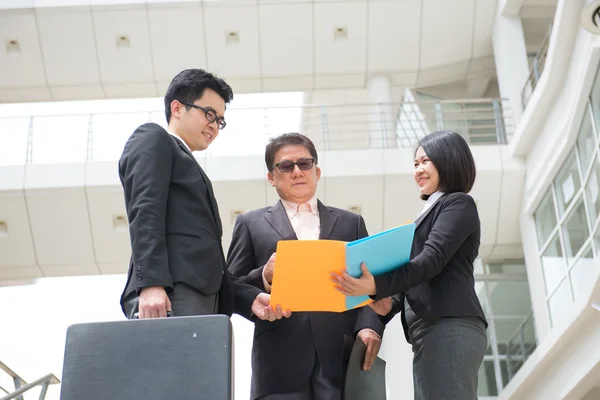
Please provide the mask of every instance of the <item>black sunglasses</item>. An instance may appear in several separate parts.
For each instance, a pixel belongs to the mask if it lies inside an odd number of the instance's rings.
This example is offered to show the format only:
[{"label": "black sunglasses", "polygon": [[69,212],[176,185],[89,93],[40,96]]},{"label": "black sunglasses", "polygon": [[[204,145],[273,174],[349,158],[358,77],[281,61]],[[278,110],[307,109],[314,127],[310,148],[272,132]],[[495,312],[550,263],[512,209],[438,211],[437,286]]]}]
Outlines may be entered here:
[{"label": "black sunglasses", "polygon": [[287,160],[282,161],[272,166],[271,170],[277,167],[281,173],[291,173],[294,169],[296,164],[301,171],[309,170],[314,167],[315,162],[313,158],[302,158],[295,162]]},{"label": "black sunglasses", "polygon": [[208,108],[189,103],[181,101],[179,101],[180,103],[190,107],[196,108],[202,110],[205,114],[205,118],[211,123],[216,121],[218,126],[220,130],[222,130],[226,127],[226,123],[224,117],[218,117],[215,110]]}]

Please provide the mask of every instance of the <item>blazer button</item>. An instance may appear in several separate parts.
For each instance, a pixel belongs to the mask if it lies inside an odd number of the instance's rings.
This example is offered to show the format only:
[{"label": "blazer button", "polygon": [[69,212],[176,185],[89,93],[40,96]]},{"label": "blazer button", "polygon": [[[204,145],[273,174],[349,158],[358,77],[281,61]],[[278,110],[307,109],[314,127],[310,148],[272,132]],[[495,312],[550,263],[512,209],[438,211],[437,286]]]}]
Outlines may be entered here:
[{"label": "blazer button", "polygon": [[141,266],[138,265],[136,268],[136,272],[137,280],[140,281],[144,278],[143,277]]}]

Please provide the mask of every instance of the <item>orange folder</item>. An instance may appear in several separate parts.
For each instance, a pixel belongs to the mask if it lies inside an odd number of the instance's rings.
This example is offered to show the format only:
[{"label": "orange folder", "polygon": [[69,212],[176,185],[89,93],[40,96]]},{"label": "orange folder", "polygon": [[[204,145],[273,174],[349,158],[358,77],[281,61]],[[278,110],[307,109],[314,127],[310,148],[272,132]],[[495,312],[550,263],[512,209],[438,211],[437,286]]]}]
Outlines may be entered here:
[{"label": "orange folder", "polygon": [[[346,303],[346,296],[335,289],[335,285],[330,279],[330,272],[336,272],[340,273],[345,269],[346,255],[345,250],[346,242],[331,240],[295,240],[291,241],[279,241],[277,247],[277,253],[272,286],[270,303],[274,305],[281,305],[283,310],[289,310],[293,312],[308,311],[320,311],[343,312],[348,310]],[[353,308],[361,307],[372,302],[372,300],[368,300]]]}]

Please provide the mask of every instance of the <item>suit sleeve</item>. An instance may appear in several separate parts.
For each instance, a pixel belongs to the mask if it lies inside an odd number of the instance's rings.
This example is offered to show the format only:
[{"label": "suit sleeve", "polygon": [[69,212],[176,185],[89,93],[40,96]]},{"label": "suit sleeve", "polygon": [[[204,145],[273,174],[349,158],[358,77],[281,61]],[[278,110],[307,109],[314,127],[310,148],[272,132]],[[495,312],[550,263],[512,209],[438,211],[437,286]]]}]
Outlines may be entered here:
[{"label": "suit sleeve", "polygon": [[404,293],[390,296],[392,303],[392,309],[388,314],[383,316],[379,316],[380,320],[385,325],[391,321],[395,316],[396,314],[400,313],[403,309],[403,305]]},{"label": "suit sleeve", "polygon": [[251,235],[243,215],[239,215],[236,219],[232,235],[232,240],[229,249],[227,260],[228,268],[232,275],[239,278],[242,282],[254,286],[262,291],[266,290],[262,279],[262,273],[264,266],[259,266],[255,265],[255,258]]},{"label": "suit sleeve", "polygon": [[[356,311],[356,320],[354,328],[354,333],[357,334],[361,330],[367,328],[372,329],[379,334],[382,338],[385,327],[385,325],[378,315],[374,311],[370,306],[364,306],[357,310]],[[358,215],[357,232],[358,234],[356,239],[360,239],[369,236],[363,216]]]},{"label": "suit sleeve", "polygon": [[255,318],[251,310],[252,304],[255,299],[262,291],[256,287],[246,284],[240,279],[234,276],[228,271],[226,269],[226,273],[231,280],[233,288],[234,298],[234,312],[253,322]]},{"label": "suit sleeve", "polygon": [[376,288],[377,292],[375,297],[377,300],[395,294],[407,291],[411,288],[431,279],[440,273],[449,260],[456,252],[467,238],[480,224],[476,206],[471,196],[463,193],[455,193],[447,197],[424,245],[422,252],[405,265],[388,273],[380,275],[375,277]]},{"label": "suit sleeve", "polygon": [[172,169],[172,147],[168,134],[155,125],[141,125],[132,135],[126,144],[121,158],[119,162],[119,173],[124,190],[131,242],[133,268],[132,279],[136,290],[152,286],[162,286],[171,291],[173,285],[169,264],[166,242],[166,209]]}]

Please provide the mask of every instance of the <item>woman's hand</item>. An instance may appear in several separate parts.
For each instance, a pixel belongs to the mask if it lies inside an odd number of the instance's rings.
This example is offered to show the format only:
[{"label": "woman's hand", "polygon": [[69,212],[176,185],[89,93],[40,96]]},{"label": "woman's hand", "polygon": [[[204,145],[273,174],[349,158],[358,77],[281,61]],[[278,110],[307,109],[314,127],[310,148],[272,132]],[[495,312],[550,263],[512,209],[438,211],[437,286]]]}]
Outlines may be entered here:
[{"label": "woman's hand", "polygon": [[388,297],[375,302],[374,302],[368,305],[379,315],[384,316],[388,315],[391,311],[393,306],[392,297]]},{"label": "woman's hand", "polygon": [[364,263],[361,263],[361,268],[362,274],[360,278],[354,278],[344,271],[341,275],[332,271],[331,275],[331,279],[336,285],[336,289],[347,296],[376,295],[376,287],[374,278]]}]

